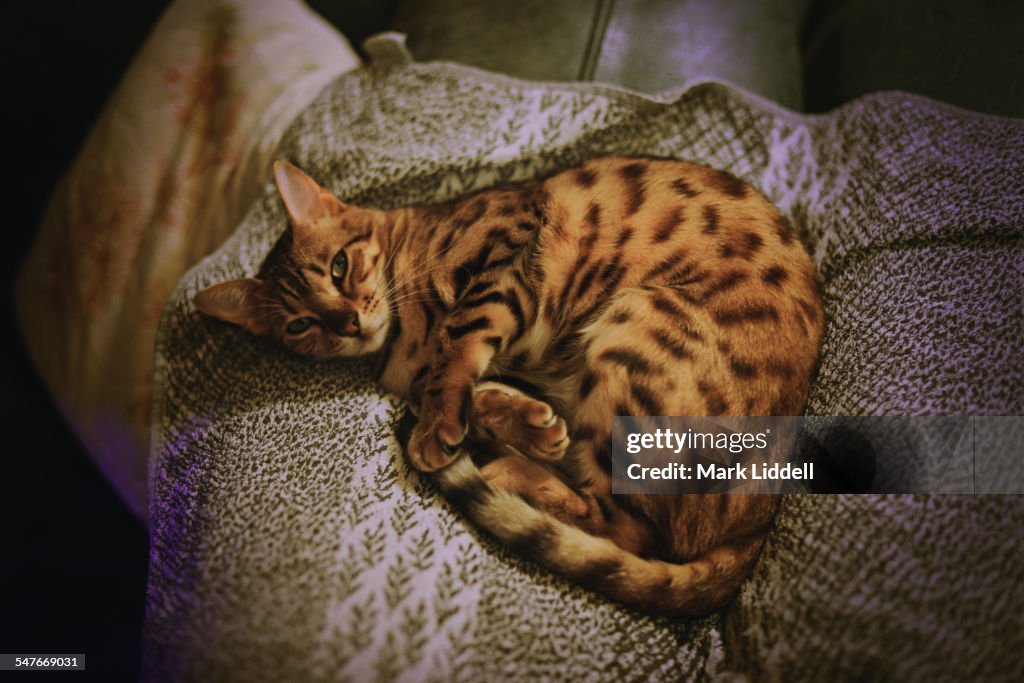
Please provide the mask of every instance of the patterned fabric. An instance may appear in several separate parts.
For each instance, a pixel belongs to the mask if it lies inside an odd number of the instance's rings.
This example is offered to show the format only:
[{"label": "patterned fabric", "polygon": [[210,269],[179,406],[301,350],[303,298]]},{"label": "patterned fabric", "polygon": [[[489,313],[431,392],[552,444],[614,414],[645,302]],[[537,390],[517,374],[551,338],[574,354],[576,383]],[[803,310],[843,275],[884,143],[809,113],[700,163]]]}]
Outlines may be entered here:
[{"label": "patterned fabric", "polygon": [[148,435],[152,393],[153,345],[159,318],[179,277],[224,240],[245,214],[270,170],[271,154],[291,120],[334,77],[359,63],[345,39],[296,0],[177,0],[169,6],[117,88],[68,173],[53,194],[35,243],[19,275],[17,299],[20,326],[33,360],[73,429],[108,480],[138,517],[145,517]]},{"label": "patterned fabric", "polygon": [[[789,497],[755,575],[732,608],[698,621],[642,617],[530,566],[471,529],[404,460],[393,433],[404,406],[372,385],[366,365],[310,362],[197,313],[190,301],[196,290],[227,278],[253,274],[286,221],[270,182],[229,242],[187,274],[172,296],[159,331],[150,483],[152,552],[144,646],[145,676],[151,680],[699,680],[745,674],[782,680],[819,680],[838,677],[962,679],[967,672],[1009,678],[1019,664],[1024,630],[1012,626],[1024,604],[1015,569],[1021,565],[1024,500],[1013,498]],[[810,411],[821,414],[1020,413],[1024,407],[1021,282],[1024,216],[1024,123],[979,116],[898,92],[865,98],[827,116],[803,117],[727,87],[707,84],[661,100],[599,86],[528,83],[447,64],[407,65],[391,43],[391,57],[336,79],[294,122],[278,151],[347,201],[385,207],[432,202],[511,180],[538,177],[602,154],[641,153],[695,159],[742,176],[760,188],[792,218],[822,274],[829,326]]]}]

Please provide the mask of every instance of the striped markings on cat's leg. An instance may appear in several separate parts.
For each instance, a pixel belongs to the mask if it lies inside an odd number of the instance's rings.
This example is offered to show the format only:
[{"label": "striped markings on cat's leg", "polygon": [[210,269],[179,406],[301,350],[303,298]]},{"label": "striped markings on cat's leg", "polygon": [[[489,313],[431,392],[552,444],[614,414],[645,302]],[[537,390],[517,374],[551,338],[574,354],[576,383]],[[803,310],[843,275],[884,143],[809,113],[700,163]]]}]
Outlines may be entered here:
[{"label": "striped markings on cat's leg", "polygon": [[421,402],[420,420],[414,429],[409,444],[409,456],[413,465],[422,471],[434,471],[448,465],[468,432],[470,411],[474,389],[495,356],[521,337],[537,312],[529,308],[529,321],[523,307],[520,286],[510,269],[500,272],[488,271],[491,284],[484,286],[470,286],[440,326],[440,352],[433,361]]},{"label": "striped markings on cat's leg", "polygon": [[563,522],[570,524],[577,524],[589,514],[589,505],[553,471],[518,454],[510,453],[496,458],[481,467],[481,474],[492,486],[518,495],[533,507],[546,512]]},{"label": "striped markings on cat's leg", "polygon": [[594,443],[593,459],[581,463],[586,480],[609,482],[611,474],[610,438],[613,418],[617,416],[697,415],[716,414],[715,406],[709,406],[699,389],[700,375],[717,372],[716,353],[709,345],[705,312],[681,297],[679,288],[667,286],[648,286],[623,289],[616,293],[603,313],[583,331],[579,347],[582,353],[572,434],[575,442]]},{"label": "striped markings on cat's leg", "polygon": [[[623,506],[623,499],[611,494],[612,457],[610,452],[613,417],[627,415],[701,415],[710,412],[697,388],[696,367],[713,370],[702,325],[703,313],[679,298],[677,291],[670,287],[651,286],[624,289],[617,292],[597,319],[583,331],[578,348],[582,354],[571,433],[573,444],[568,457],[577,484],[592,498],[598,514],[592,513],[583,528],[591,533],[609,538],[622,547],[635,552],[658,547],[649,526],[632,509]],[[671,316],[666,302],[672,302]]]},{"label": "striped markings on cat's leg", "polygon": [[473,404],[470,416],[470,433],[511,446],[524,455],[548,461],[561,459],[569,445],[568,430],[565,420],[555,414],[552,408],[545,402],[532,398],[518,389],[499,382],[487,381],[479,384],[474,388]]}]

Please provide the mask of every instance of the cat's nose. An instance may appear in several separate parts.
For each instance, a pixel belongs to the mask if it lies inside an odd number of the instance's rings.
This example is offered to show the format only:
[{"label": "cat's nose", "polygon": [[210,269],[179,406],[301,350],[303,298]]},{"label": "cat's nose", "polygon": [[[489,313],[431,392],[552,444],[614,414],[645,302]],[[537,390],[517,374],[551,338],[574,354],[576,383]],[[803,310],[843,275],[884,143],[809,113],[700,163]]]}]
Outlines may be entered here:
[{"label": "cat's nose", "polygon": [[351,311],[333,311],[321,317],[325,324],[332,332],[340,336],[350,337],[357,336],[360,332],[360,325],[358,313]]}]

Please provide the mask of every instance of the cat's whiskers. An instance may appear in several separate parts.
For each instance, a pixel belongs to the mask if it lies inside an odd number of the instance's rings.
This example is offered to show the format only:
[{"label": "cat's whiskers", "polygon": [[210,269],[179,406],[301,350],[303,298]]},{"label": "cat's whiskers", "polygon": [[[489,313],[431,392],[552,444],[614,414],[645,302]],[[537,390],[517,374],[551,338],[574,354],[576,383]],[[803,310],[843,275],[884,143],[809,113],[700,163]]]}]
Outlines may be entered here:
[{"label": "cat's whiskers", "polygon": [[390,300],[393,302],[403,302],[416,297],[421,297],[425,295],[429,292],[429,288],[423,288],[408,291],[398,296],[392,296]]},{"label": "cat's whiskers", "polygon": [[374,289],[374,295],[378,295],[381,285],[385,285],[385,296],[390,297],[396,290],[394,284],[394,276],[388,276],[389,270],[411,234],[412,230],[406,229],[399,241],[390,251],[389,255],[381,269],[384,278],[379,279]]},{"label": "cat's whiskers", "polygon": [[443,263],[425,266],[411,273],[399,282],[394,283],[397,288],[414,282],[421,279],[430,274],[448,267],[448,265]]},{"label": "cat's whiskers", "polygon": [[388,257],[382,267],[382,269],[386,276],[389,268],[398,254],[401,250],[412,231],[407,228],[397,244],[392,248]]},{"label": "cat's whiskers", "polygon": [[[442,263],[429,264],[413,271],[406,276],[399,286],[421,278],[434,271],[448,267],[448,264]],[[433,261],[435,261],[455,247],[454,239],[450,244],[433,256]]]},{"label": "cat's whiskers", "polygon": [[391,306],[401,303],[404,303],[413,297],[422,295],[429,290],[425,289],[419,289],[404,293],[400,296],[396,296],[399,288],[392,287],[385,294],[385,298]]},{"label": "cat's whiskers", "polygon": [[[395,283],[391,285],[392,293],[396,292],[408,284],[413,284],[425,279],[431,273],[447,268],[447,264],[440,264],[423,269],[421,269],[419,273],[415,273],[404,279],[399,283]],[[422,294],[430,290],[429,283],[426,283],[428,286],[415,289],[396,299],[392,297],[395,301],[401,301],[409,297]]]},{"label": "cat's whiskers", "polygon": [[414,298],[406,298],[390,302],[393,311],[397,312],[399,307],[419,303],[436,303],[437,299],[436,298],[427,296],[422,298],[412,299]]},{"label": "cat's whiskers", "polygon": [[[387,278],[387,272],[388,268],[400,252],[411,232],[407,230],[400,241],[392,251],[384,267],[385,278],[378,281],[374,293],[377,294],[381,285],[385,285],[385,296],[392,308],[392,313],[397,312],[396,305],[407,301],[399,296],[398,300],[393,296],[405,286],[423,278],[434,272],[449,267],[444,263],[428,264],[407,274],[400,280],[395,277]],[[453,242],[433,256],[435,260],[444,255],[454,247],[455,243]],[[404,295],[408,297],[426,292],[427,288],[421,288]]]}]

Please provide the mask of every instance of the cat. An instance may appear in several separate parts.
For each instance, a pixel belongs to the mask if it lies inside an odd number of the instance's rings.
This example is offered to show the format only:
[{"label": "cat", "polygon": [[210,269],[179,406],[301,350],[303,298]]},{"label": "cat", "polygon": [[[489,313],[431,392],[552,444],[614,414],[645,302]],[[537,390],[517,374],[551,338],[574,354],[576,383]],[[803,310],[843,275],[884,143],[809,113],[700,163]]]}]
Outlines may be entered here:
[{"label": "cat", "polygon": [[724,605],[751,571],[775,514],[776,495],[611,495],[610,432],[615,415],[800,415],[817,362],[825,320],[813,267],[805,248],[779,210],[749,184],[725,172],[685,161],[645,157],[603,157],[543,179],[495,187],[432,206],[381,210],[346,205],[289,162],[276,161],[273,174],[290,221],[255,276],[220,283],[200,291],[193,300],[201,312],[279,341],[296,352],[319,359],[370,356],[381,388],[406,398],[419,413],[406,449],[413,467],[432,474],[442,491],[473,521],[505,544],[550,569],[646,613],[697,616]]}]

